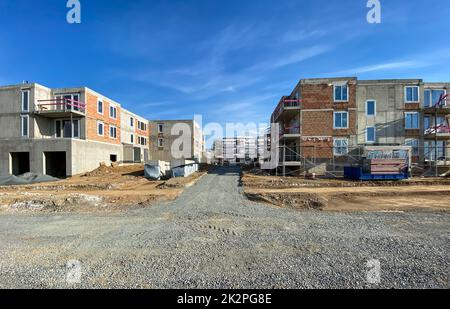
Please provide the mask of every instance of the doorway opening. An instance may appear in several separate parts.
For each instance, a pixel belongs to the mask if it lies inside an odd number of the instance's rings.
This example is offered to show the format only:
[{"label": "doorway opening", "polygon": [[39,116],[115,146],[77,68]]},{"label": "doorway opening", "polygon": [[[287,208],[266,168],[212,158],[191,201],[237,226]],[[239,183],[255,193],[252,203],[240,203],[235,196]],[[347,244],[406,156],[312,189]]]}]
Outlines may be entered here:
[{"label": "doorway opening", "polygon": [[10,153],[11,167],[11,174],[17,176],[30,172],[30,153],[28,152],[13,152],[15,153]]},{"label": "doorway opening", "polygon": [[51,176],[58,178],[66,178],[67,176],[66,165],[66,152],[44,152],[45,162],[45,174]]}]

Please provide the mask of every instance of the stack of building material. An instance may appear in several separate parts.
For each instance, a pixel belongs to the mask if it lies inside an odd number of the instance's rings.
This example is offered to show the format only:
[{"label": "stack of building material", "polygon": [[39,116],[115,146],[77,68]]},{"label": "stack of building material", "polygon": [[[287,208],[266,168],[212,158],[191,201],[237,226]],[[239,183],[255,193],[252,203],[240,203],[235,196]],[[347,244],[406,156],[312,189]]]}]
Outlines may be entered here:
[{"label": "stack of building material", "polygon": [[368,159],[363,162],[363,169],[365,173],[369,173],[375,175],[393,175],[405,173],[404,172],[407,165],[404,159]]},{"label": "stack of building material", "polygon": [[194,163],[195,164],[191,164],[177,167],[172,169],[172,177],[188,177],[199,170],[198,164]]},{"label": "stack of building material", "polygon": [[165,177],[169,174],[170,168],[170,163],[165,161],[160,161],[154,160],[156,161],[150,161],[146,164],[144,169],[145,173],[145,178],[149,179],[153,179],[157,180]]}]

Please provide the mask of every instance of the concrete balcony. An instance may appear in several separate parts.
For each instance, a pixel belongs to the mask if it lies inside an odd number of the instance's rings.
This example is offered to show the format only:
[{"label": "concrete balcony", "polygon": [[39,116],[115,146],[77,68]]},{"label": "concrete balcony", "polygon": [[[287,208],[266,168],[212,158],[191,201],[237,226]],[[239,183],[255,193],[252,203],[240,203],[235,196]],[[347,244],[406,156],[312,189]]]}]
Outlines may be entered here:
[{"label": "concrete balcony", "polygon": [[424,132],[424,138],[427,139],[432,139],[445,140],[449,140],[450,138],[450,126],[446,125],[437,125],[439,126],[430,128]]},{"label": "concrete balcony", "polygon": [[294,127],[292,128],[287,128],[283,130],[280,132],[280,140],[286,140],[284,141],[291,140],[295,140],[300,138],[301,136],[300,131],[300,127]]},{"label": "concrete balcony", "polygon": [[435,108],[436,107],[424,107],[423,109],[423,113],[426,114],[436,114],[436,113],[440,115],[450,115],[450,104],[448,104],[443,106]]},{"label": "concrete balcony", "polygon": [[295,99],[291,99],[287,97],[283,97],[280,101],[272,116],[272,122],[274,123],[288,119],[290,119],[298,114],[301,109],[301,100]]},{"label": "concrete balcony", "polygon": [[81,102],[70,99],[52,99],[48,100],[38,100],[37,108],[35,114],[39,115],[43,117],[52,118],[81,118],[86,116],[86,104]]}]

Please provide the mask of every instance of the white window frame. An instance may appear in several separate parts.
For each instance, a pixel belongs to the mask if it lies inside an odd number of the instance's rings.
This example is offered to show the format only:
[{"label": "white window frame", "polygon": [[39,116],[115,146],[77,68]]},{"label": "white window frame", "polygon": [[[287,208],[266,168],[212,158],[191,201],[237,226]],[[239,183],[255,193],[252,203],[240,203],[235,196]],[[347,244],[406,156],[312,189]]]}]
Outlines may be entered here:
[{"label": "white window frame", "polygon": [[[349,143],[348,145],[349,139],[347,138],[334,138],[333,141],[333,152],[334,156],[343,156],[348,155]],[[339,148],[344,148],[341,146],[337,147],[336,144],[337,141],[345,141],[346,143],[346,149],[345,153],[338,153],[335,151]]]},{"label": "white window frame", "polygon": [[135,138],[134,134],[130,134],[130,140],[131,144],[134,144],[135,142]]},{"label": "white window frame", "polygon": [[[110,105],[109,108],[109,117],[112,119],[116,120],[117,118],[117,107],[112,105]],[[114,112],[111,112],[112,111]]]},{"label": "white window frame", "polygon": [[134,125],[134,118],[132,117],[130,117],[130,127],[132,127],[133,129]]},{"label": "white window frame", "polygon": [[[333,129],[338,130],[344,130],[349,128],[349,112],[347,111],[338,111],[333,113]],[[336,127],[336,114],[346,114],[347,116],[347,126],[345,127]]]},{"label": "white window frame", "polygon": [[[367,100],[366,103],[366,117],[376,117],[377,115],[377,101],[375,100]],[[373,115],[369,115],[368,113],[369,111],[368,106],[369,102],[374,102],[374,113]]]},{"label": "white window frame", "polygon": [[[370,126],[366,127],[366,139],[365,139],[367,144],[372,144],[376,143],[377,137],[376,127],[374,126]],[[373,129],[374,135],[374,140],[372,141],[369,140],[369,129]]]},{"label": "white window frame", "polygon": [[[21,112],[25,112],[26,113],[30,111],[30,94],[31,94],[30,90],[22,90],[21,93]],[[24,93],[27,93],[28,102],[27,103],[27,109],[24,109]]]},{"label": "white window frame", "polygon": [[[28,138],[30,135],[30,128],[29,123],[30,125],[29,116],[30,115],[22,115],[20,116],[21,120],[20,124],[21,130],[21,137],[26,138]],[[24,133],[24,126],[25,122],[27,125],[27,131],[25,135]],[[25,121],[26,119],[26,123]]]},{"label": "white window frame", "polygon": [[[404,89],[404,96],[405,96],[404,100],[406,104],[411,104],[420,103],[420,87],[418,86],[405,86]],[[417,101],[408,101],[407,96],[407,89],[410,88],[416,88],[417,90]]]},{"label": "white window frame", "polygon": [[[419,112],[405,112],[405,130],[419,130],[420,128],[420,116]],[[407,125],[407,116],[408,114],[417,115],[418,121],[417,120],[418,126],[417,128],[408,128]]]},{"label": "white window frame", "polygon": [[[97,121],[97,135],[100,136],[105,136],[105,125],[103,121]],[[99,125],[101,124],[102,126],[102,134],[100,134]]]},{"label": "white window frame", "polygon": [[161,134],[163,133],[164,129],[164,124],[162,123],[158,123],[158,133]]},{"label": "white window frame", "polygon": [[[337,103],[349,102],[349,88],[348,84],[337,84],[333,85],[333,94],[334,102]],[[345,100],[338,100],[336,97],[336,88],[339,87],[344,87],[345,85],[346,89],[347,93],[346,92],[347,99]],[[341,91],[341,96],[343,92],[342,93],[342,88]]]},{"label": "white window frame", "polygon": [[[117,127],[112,125],[109,125],[109,137],[113,139],[117,139]],[[115,136],[113,136],[112,132],[115,131]]]},{"label": "white window frame", "polygon": [[[103,100],[98,99],[97,102],[97,113],[101,115],[105,114],[104,113],[104,104]],[[100,113],[99,109],[100,103],[101,104],[101,108],[102,110]]]},{"label": "white window frame", "polygon": [[[432,99],[433,95],[433,91],[439,91],[444,92],[444,97],[447,93],[447,91],[446,89],[442,89],[436,88],[437,89],[431,88],[427,88],[425,89],[424,90],[423,107],[426,108],[430,108],[434,107],[437,102],[433,102]],[[430,101],[431,106],[425,106],[427,95],[426,97],[426,92],[429,91],[430,93],[428,98]],[[446,103],[445,101],[444,103]]]}]

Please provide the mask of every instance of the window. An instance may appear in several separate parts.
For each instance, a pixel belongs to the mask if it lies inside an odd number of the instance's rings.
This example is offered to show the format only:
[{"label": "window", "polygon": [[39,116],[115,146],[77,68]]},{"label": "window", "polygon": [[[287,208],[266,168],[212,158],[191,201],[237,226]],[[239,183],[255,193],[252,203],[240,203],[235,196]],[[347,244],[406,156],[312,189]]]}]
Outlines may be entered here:
[{"label": "window", "polygon": [[163,148],[164,146],[164,139],[160,138],[158,140],[158,146],[159,148]]},{"label": "window", "polygon": [[425,141],[424,148],[424,150],[425,160],[430,161],[436,161],[436,150],[437,152],[437,160],[445,160],[446,156],[446,142],[444,141],[439,141],[438,140],[437,145],[435,141]]},{"label": "window", "polygon": [[21,136],[24,137],[29,137],[29,116],[27,115],[22,115],[21,118]]},{"label": "window", "polygon": [[370,100],[366,102],[366,116],[376,116],[376,101],[374,100]]},{"label": "window", "polygon": [[408,86],[410,87],[405,87],[405,102],[408,103],[418,103],[419,101],[419,87],[417,86]]},{"label": "window", "polygon": [[133,145],[134,143],[134,136],[132,133],[130,136],[130,141]]},{"label": "window", "polygon": [[413,112],[411,113],[406,113],[405,122],[405,129],[413,130],[415,129],[419,129],[419,113],[417,112]]},{"label": "window", "polygon": [[118,160],[118,156],[115,154],[111,154],[110,157],[110,161],[113,162],[117,162]]},{"label": "window", "polygon": [[427,89],[429,90],[425,90],[424,95],[424,106],[425,108],[430,107],[434,107],[439,101],[441,97],[441,96],[446,94],[446,91],[444,90],[433,90]]},{"label": "window", "polygon": [[110,135],[111,138],[116,139],[117,137],[117,128],[114,126],[110,126],[110,131],[109,129]]},{"label": "window", "polygon": [[29,112],[29,102],[30,92],[29,90],[25,90],[23,91],[22,92],[22,104],[21,111],[24,112]]},{"label": "window", "polygon": [[97,124],[97,133],[99,136],[103,136],[104,134],[104,123],[100,121],[98,121]]},{"label": "window", "polygon": [[158,124],[158,133],[162,134],[164,130],[164,124]]},{"label": "window", "polygon": [[406,139],[405,141],[405,145],[407,146],[411,146],[412,148],[412,155],[415,156],[419,156],[419,140],[417,139]]},{"label": "window", "polygon": [[103,114],[103,103],[100,99],[98,102],[98,112],[99,114]]},{"label": "window", "polygon": [[334,101],[337,102],[347,102],[348,100],[348,86],[346,85],[335,85],[334,88]]},{"label": "window", "polygon": [[138,129],[142,131],[146,131],[147,130],[147,126],[146,123],[139,121],[138,122]]},{"label": "window", "polygon": [[117,108],[113,106],[110,106],[109,111],[110,118],[115,119],[117,119]]},{"label": "window", "polygon": [[70,120],[56,120],[55,123],[55,134],[56,138],[79,138],[80,136],[80,121],[78,120],[74,120],[73,119],[72,124]]},{"label": "window", "polygon": [[348,152],[348,139],[334,139],[333,146],[334,144],[334,154],[335,156],[339,156],[346,155]]},{"label": "window", "polygon": [[335,112],[334,115],[334,129],[347,129],[348,127],[348,112]]},{"label": "window", "polygon": [[130,126],[133,127],[134,127],[134,119],[132,116],[130,119]]},{"label": "window", "polygon": [[73,120],[73,138],[79,138],[80,136],[80,130],[79,126],[80,124],[79,120]]},{"label": "window", "polygon": [[366,142],[369,143],[375,143],[376,141],[376,131],[375,127],[367,127],[366,130]]},{"label": "window", "polygon": [[143,137],[141,137],[141,145],[146,146],[147,144],[147,139]]}]

